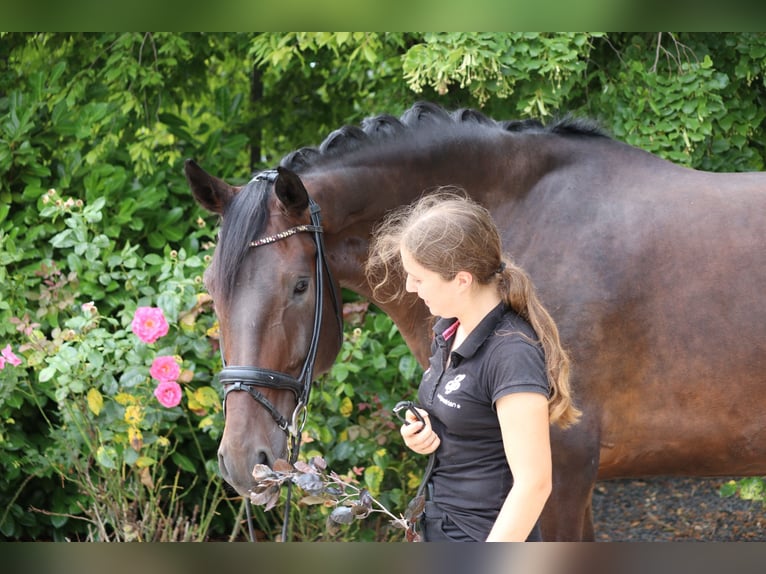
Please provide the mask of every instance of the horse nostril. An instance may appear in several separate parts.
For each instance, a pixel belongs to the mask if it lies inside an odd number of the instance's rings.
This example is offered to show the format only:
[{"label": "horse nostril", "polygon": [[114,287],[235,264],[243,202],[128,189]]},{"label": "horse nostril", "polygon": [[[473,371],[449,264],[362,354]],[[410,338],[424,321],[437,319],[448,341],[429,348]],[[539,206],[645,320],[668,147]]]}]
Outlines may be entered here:
[{"label": "horse nostril", "polygon": [[228,477],[228,473],[223,455],[219,452],[218,455],[218,459],[219,469],[223,478],[225,479]]},{"label": "horse nostril", "polygon": [[270,458],[266,450],[258,450],[256,458],[256,464],[261,464],[270,466]]}]

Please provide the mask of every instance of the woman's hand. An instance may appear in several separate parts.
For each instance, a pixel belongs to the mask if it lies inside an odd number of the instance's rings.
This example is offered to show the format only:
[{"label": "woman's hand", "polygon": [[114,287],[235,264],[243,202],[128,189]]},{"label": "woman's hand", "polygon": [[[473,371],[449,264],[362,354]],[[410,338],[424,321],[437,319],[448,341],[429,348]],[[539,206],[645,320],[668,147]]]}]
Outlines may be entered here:
[{"label": "woman's hand", "polygon": [[424,422],[420,422],[415,415],[408,409],[405,414],[407,422],[401,426],[400,431],[406,445],[416,453],[427,455],[435,451],[440,446],[440,440],[438,436],[432,429],[429,416],[426,410],[418,408],[417,410],[423,418]]}]

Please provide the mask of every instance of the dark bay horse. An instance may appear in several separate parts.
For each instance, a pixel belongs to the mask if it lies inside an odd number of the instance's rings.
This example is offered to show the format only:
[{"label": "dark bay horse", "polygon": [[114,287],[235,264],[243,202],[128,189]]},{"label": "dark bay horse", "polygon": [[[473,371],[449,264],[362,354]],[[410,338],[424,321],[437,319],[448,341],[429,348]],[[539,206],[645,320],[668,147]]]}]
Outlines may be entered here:
[{"label": "dark bay horse", "polygon": [[[593,540],[591,497],[596,479],[658,475],[737,476],[766,474],[766,173],[708,173],[681,167],[608,137],[586,121],[566,119],[546,127],[536,122],[497,122],[471,110],[448,111],[421,102],[397,118],[386,115],[368,118],[360,127],[346,126],[330,134],[318,148],[302,148],[283,157],[278,170],[263,173],[243,187],[229,185],[188,160],[185,171],[195,198],[203,207],[222,215],[221,234],[206,280],[220,321],[225,363],[267,373],[249,387],[236,383],[249,377],[236,372],[227,379],[229,390],[255,390],[271,408],[248,392],[226,393],[226,422],[218,454],[224,479],[245,496],[253,484],[252,467],[285,456],[292,414],[301,399],[300,379],[310,353],[316,356],[308,371],[328,371],[340,347],[338,292],[342,286],[373,300],[363,272],[371,229],[385,212],[442,185],[457,185],[489,208],[501,228],[506,251],[530,273],[573,358],[573,390],[584,419],[568,431],[553,430],[554,490],[542,518],[546,540]],[[431,337],[427,309],[415,300],[379,305],[396,323],[416,358],[425,365]],[[324,289],[320,315],[315,313],[319,282]],[[319,207],[321,222],[309,215]],[[285,385],[275,383],[285,373]]]}]

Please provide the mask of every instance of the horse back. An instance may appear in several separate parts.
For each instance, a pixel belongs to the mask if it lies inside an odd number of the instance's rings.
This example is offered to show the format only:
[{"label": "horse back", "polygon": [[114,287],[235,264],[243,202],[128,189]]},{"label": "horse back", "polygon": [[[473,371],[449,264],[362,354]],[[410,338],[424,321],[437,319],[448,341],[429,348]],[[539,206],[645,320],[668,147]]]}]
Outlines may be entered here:
[{"label": "horse back", "polygon": [[664,474],[717,475],[766,473],[766,295],[766,173],[718,174],[685,169],[628,146],[617,145],[587,161],[565,162],[563,167],[539,179],[537,187],[523,196],[524,217],[517,211],[513,225],[506,225],[505,239],[511,252],[532,275],[574,358],[573,385],[600,444],[600,478]]}]

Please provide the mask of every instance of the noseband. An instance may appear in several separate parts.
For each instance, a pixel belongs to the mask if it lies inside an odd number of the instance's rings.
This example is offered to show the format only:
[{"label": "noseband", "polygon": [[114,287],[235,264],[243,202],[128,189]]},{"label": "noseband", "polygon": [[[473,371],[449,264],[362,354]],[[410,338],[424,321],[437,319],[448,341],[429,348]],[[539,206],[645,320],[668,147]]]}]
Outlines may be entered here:
[{"label": "noseband", "polygon": [[[342,342],[342,316],[339,310],[337,296],[325,255],[319,206],[309,196],[309,205],[311,224],[299,225],[273,235],[252,241],[249,246],[254,248],[276,242],[301,232],[312,233],[316,248],[315,294],[315,305],[312,336],[308,351],[300,374],[297,379],[286,373],[250,366],[226,366],[224,360],[224,366],[217,377],[224,388],[224,417],[227,394],[236,391],[245,391],[270,413],[276,424],[291,438],[290,453],[290,462],[297,460],[302,428],[305,423],[316,358],[323,315],[324,283],[324,275],[326,271],[332,299],[339,325],[339,336]],[[296,396],[297,405],[289,421],[275,406],[258,388],[267,388],[290,391]],[[273,183],[278,175],[274,169],[258,173],[252,181],[266,180]]]}]

